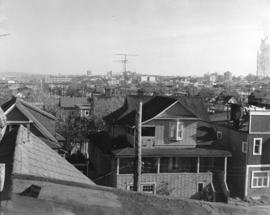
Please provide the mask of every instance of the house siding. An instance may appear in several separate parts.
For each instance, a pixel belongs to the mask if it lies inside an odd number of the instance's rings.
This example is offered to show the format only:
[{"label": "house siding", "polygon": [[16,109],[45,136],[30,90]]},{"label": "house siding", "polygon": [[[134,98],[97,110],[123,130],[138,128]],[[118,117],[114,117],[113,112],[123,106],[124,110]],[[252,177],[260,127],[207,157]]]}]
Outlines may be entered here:
[{"label": "house siding", "polygon": [[[199,182],[203,182],[205,186],[212,182],[212,175],[211,171],[206,173],[171,173],[149,174],[143,174],[141,178],[141,183],[151,183],[155,184],[156,188],[156,192],[157,194],[164,184],[164,183],[168,183],[168,187],[167,188],[170,193],[170,196],[176,197],[187,198],[192,198],[197,192],[197,185]],[[128,186],[133,184],[133,175],[131,174],[119,174],[121,175],[117,175],[117,188],[123,189],[127,189]]]},{"label": "house siding", "polygon": [[240,132],[231,128],[223,126],[216,126],[216,130],[222,132],[222,139],[218,140],[217,141],[217,146],[219,147],[228,149],[232,154],[232,157],[228,159],[227,183],[230,191],[231,191],[232,195],[235,195],[243,197],[244,196],[245,184],[245,174],[246,168],[247,154],[242,152],[242,142],[246,142],[248,139],[248,134],[244,132]]},{"label": "house siding", "polygon": [[154,119],[144,124],[145,125],[163,126],[164,127],[163,132],[164,130],[164,134],[162,135],[155,135],[161,137],[163,136],[163,140],[159,140],[159,142],[163,142],[162,146],[168,146],[172,145],[190,147],[195,147],[196,145],[196,138],[197,128],[198,122],[196,121],[186,120],[182,121],[184,126],[183,139],[178,141],[170,139],[169,134],[169,122],[171,122],[174,120],[168,120],[162,119],[164,120],[158,119]]},{"label": "house siding", "polygon": [[[270,164],[270,155],[269,157],[270,151],[270,134],[249,134],[249,142],[248,140],[249,150],[248,155],[247,164]],[[262,154],[260,155],[253,155],[253,144],[254,138],[262,138]]]}]

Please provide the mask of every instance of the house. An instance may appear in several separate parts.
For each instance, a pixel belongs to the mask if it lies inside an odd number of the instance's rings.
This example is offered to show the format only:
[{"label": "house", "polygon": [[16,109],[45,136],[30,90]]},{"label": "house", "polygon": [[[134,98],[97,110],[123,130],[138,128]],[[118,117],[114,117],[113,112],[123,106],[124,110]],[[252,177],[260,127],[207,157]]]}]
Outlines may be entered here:
[{"label": "house", "polygon": [[[104,147],[100,146],[98,141],[91,141],[89,156],[99,158],[96,160],[92,161],[96,167],[109,169],[109,162],[111,166],[109,177],[104,177],[103,183],[106,185],[128,190],[133,190],[133,178],[135,153],[134,148],[134,138],[136,107],[139,99],[143,101],[142,112],[142,159],[143,163],[142,170],[142,179],[141,190],[145,192],[169,195],[177,197],[194,198],[202,198],[203,194],[208,191],[213,194],[203,199],[214,199],[214,194],[219,201],[225,201],[228,196],[229,192],[226,184],[227,158],[231,156],[230,152],[215,148],[214,144],[216,138],[216,134],[210,124],[208,124],[209,118],[207,113],[204,108],[204,104],[200,98],[190,97],[175,98],[159,96],[149,97],[128,96],[125,101],[123,106],[114,112],[104,118],[111,138],[111,142],[107,141],[107,154]],[[100,154],[107,157],[107,165],[101,163]],[[119,140],[115,145],[115,138],[119,138]],[[122,143],[120,148],[119,144],[121,139]],[[110,163],[108,159],[112,159]]]},{"label": "house", "polygon": [[226,122],[215,122],[219,145],[222,145],[224,149],[230,150],[232,154],[232,158],[228,162],[228,171],[227,175],[228,177],[227,182],[232,195],[233,195],[243,198],[266,196],[270,197],[270,141],[270,110],[248,107],[243,107],[239,105],[232,105],[231,120]]},{"label": "house", "polygon": [[58,115],[59,115],[61,119],[65,120],[71,115],[76,115],[82,117],[88,117],[90,116],[91,106],[90,102],[87,97],[70,97],[64,96],[59,98],[59,111]]},{"label": "house", "polygon": [[[22,125],[11,130],[6,129],[5,134],[0,143],[0,159],[1,167],[4,167],[4,185],[1,194],[1,201],[8,200],[12,197],[12,193],[21,193],[19,194],[34,197],[33,195],[41,189],[44,190],[46,182],[53,184],[53,183],[63,185],[71,184],[95,185],[91,180],[84,175],[65,159],[48,146],[45,142],[35,135],[27,128]],[[27,190],[28,187],[32,188]]]},{"label": "house", "polygon": [[40,109],[31,104],[26,102],[19,98],[13,97],[8,101],[1,106],[3,110],[7,120],[7,129],[10,130],[21,125],[23,125],[28,128],[31,132],[37,136],[52,148],[58,151],[62,148],[62,144],[65,140],[61,135],[57,133],[55,129],[56,123],[56,117],[47,112]]}]

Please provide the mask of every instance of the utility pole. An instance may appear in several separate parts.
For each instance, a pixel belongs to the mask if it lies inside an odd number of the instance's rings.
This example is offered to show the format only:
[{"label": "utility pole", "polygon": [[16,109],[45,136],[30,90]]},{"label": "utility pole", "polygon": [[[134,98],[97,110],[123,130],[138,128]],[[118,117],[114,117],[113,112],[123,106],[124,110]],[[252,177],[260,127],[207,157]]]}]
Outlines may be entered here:
[{"label": "utility pole", "polygon": [[140,192],[141,179],[142,165],[142,151],[141,132],[142,114],[142,102],[143,101],[139,100],[138,109],[136,114],[136,118],[135,139],[135,151],[136,155],[135,156],[135,160],[134,185],[134,191],[136,191]]}]

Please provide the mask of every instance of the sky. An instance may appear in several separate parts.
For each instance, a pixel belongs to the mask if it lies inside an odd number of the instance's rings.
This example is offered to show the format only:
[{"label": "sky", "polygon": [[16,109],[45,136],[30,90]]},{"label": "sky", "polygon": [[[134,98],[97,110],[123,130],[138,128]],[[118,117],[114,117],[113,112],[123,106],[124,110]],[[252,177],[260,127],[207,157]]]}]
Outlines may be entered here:
[{"label": "sky", "polygon": [[90,70],[95,74],[104,74],[112,69],[113,74],[122,72],[121,56],[114,54],[121,53],[133,54],[137,55],[128,57],[127,69],[142,74],[186,76],[188,75],[201,76],[206,73],[218,72],[222,74],[226,71],[230,71],[236,76],[250,74],[256,74],[256,57],[260,42],[263,37],[270,34],[270,0],[152,0],[22,0],[0,0],[0,34],[8,33],[8,36],[0,37],[0,72],[21,72],[49,74],[86,74],[86,70]]}]

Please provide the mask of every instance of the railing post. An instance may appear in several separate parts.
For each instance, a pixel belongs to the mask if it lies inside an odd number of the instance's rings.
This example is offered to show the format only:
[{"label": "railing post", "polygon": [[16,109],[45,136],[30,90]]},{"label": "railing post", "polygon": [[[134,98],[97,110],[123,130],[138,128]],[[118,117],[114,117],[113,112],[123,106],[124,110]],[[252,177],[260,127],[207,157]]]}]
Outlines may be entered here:
[{"label": "railing post", "polygon": [[197,173],[201,172],[200,171],[200,157],[197,157]]},{"label": "railing post", "polygon": [[157,160],[157,174],[161,173],[160,172],[160,157],[158,157]]}]

